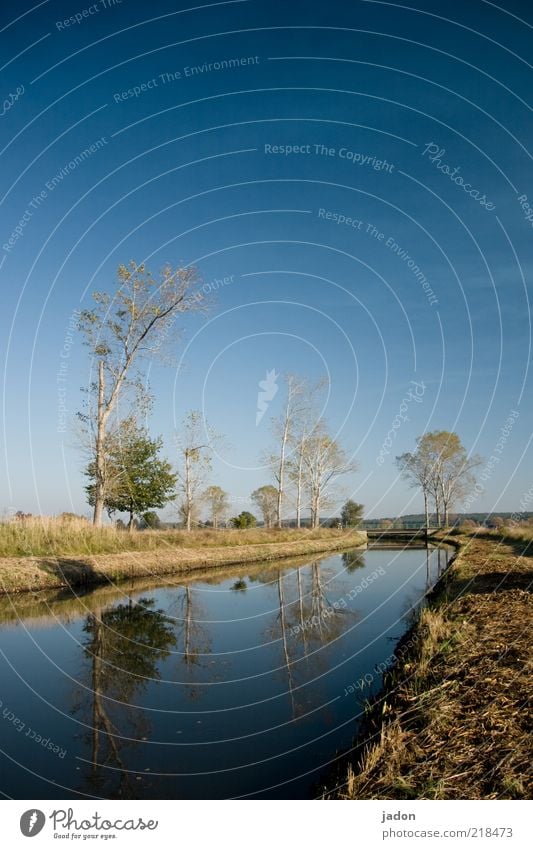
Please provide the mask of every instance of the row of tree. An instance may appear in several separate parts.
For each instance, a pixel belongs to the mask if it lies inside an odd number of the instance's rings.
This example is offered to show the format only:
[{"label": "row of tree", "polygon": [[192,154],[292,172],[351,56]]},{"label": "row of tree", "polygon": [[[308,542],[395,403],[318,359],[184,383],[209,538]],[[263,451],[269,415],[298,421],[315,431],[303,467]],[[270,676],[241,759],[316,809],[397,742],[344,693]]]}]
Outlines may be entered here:
[{"label": "row of tree", "polygon": [[[95,526],[102,523],[103,511],[129,513],[131,528],[135,517],[177,500],[181,522],[189,531],[199,519],[202,506],[207,504],[213,526],[217,527],[228,512],[228,495],[218,486],[206,486],[214,447],[221,438],[207,426],[199,412],[193,411],[186,416],[178,436],[178,468],[160,457],[162,439],[153,439],[141,422],[149,410],[150,398],[143,380],[142,360],[164,356],[180,331],[176,320],[183,314],[205,309],[206,303],[197,269],[191,267],[177,268],[165,267],[157,281],[142,263],[119,266],[116,293],[95,292],[93,308],[82,311],[78,326],[92,354],[93,377],[89,381],[85,410],[79,414],[82,440],[89,454],[86,469],[89,481],[86,488]],[[310,510],[311,526],[318,527],[321,512],[333,506],[338,496],[333,489],[339,478],[356,470],[356,464],[330,432],[318,409],[327,383],[323,379],[312,384],[307,378],[290,374],[285,376],[282,413],[271,422],[272,448],[261,458],[273,480],[253,492],[251,498],[261,512],[266,527],[281,526],[289,508],[294,509],[296,526],[300,527],[304,508]],[[439,522],[442,516],[446,525],[452,504],[474,484],[473,471],[482,461],[478,456],[469,457],[457,434],[436,430],[419,438],[415,452],[396,458],[401,474],[423,493],[427,522],[432,502]],[[255,517],[245,511],[234,522],[237,527]]]},{"label": "row of tree", "polygon": [[454,504],[465,497],[475,486],[475,469],[481,465],[483,461],[479,455],[469,456],[458,435],[454,432],[442,431],[431,431],[417,438],[416,451],[404,453],[395,459],[403,478],[412,486],[420,489],[423,495],[426,526],[429,525],[430,506],[433,506],[438,526],[442,519],[446,527],[449,522],[449,514]]},{"label": "row of tree", "polygon": [[[206,303],[196,268],[164,268],[157,281],[144,266],[132,262],[119,267],[115,295],[102,292],[93,293],[94,306],[81,312],[79,328],[91,352],[94,376],[89,382],[85,410],[78,415],[82,426],[82,438],[89,455],[86,471],[90,482],[86,487],[95,525],[101,525],[104,508],[110,513],[127,511],[132,527],[134,516],[164,505],[177,496],[180,518],[188,530],[197,522],[202,503],[208,502],[213,524],[218,525],[225,508],[225,494],[217,487],[204,488],[214,445],[220,438],[206,426],[199,412],[188,413],[178,436],[179,467],[174,472],[169,461],[160,459],[161,439],[151,439],[146,429],[139,422],[149,409],[150,400],[142,378],[141,364],[144,359],[163,355],[176,337],[178,316],[205,308]],[[324,380],[312,385],[304,378],[289,374],[285,379],[285,394],[282,415],[271,425],[275,444],[263,459],[275,482],[260,488],[252,495],[267,525],[282,525],[289,487],[293,488],[296,523],[300,527],[303,508],[310,509],[312,527],[319,525],[320,511],[332,503],[332,484],[341,475],[356,469],[318,414],[317,407]]]}]

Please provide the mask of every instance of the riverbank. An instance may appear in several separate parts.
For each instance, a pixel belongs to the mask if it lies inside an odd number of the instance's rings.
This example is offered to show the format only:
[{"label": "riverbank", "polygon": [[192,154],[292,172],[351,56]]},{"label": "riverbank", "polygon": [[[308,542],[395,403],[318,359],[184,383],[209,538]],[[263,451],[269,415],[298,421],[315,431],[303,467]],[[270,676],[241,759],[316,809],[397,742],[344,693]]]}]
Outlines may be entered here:
[{"label": "riverbank", "polygon": [[458,548],[454,561],[434,591],[419,620],[396,649],[396,665],[385,674],[382,692],[369,704],[363,730],[334,789],[327,792],[326,799],[518,799],[531,798],[533,761],[528,726],[530,655],[529,625],[532,613],[530,588],[533,575],[533,542],[530,535],[505,536],[494,533],[439,535],[440,541]]},{"label": "riverbank", "polygon": [[[0,594],[68,587],[90,586],[126,580],[156,578],[168,575],[178,575],[213,567],[255,563],[324,553],[360,547],[366,545],[366,533],[325,529],[321,531],[291,530],[268,534],[257,531],[253,537],[242,537],[242,544],[182,546],[168,544],[142,550],[130,550],[112,554],[80,555],[48,555],[0,558]],[[218,540],[223,540],[223,535],[236,532],[212,532]],[[261,541],[266,536],[266,540],[284,538],[281,542]],[[150,532],[153,536],[159,532]]]}]

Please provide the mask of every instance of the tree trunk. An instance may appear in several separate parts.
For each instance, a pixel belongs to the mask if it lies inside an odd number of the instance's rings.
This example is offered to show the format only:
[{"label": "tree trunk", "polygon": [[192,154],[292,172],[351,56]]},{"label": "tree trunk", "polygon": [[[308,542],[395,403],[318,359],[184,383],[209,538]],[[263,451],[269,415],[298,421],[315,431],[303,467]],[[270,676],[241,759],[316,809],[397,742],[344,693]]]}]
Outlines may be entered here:
[{"label": "tree trunk", "polygon": [[303,467],[303,445],[301,442],[298,464],[297,482],[296,499],[296,527],[301,528],[301,511],[302,489]]},{"label": "tree trunk", "polygon": [[278,489],[277,512],[277,524],[278,528],[282,528],[282,507],[284,490],[285,458],[286,447],[289,434],[290,420],[291,396],[289,387],[289,394],[285,411],[285,418],[280,449],[280,460],[278,472]]},{"label": "tree trunk", "polygon": [[319,525],[320,500],[320,494],[316,489],[312,497],[313,499],[313,510],[312,527],[316,529]]},{"label": "tree trunk", "polygon": [[134,522],[134,511],[130,509],[130,516],[128,525],[128,529],[130,533],[133,532]]},{"label": "tree trunk", "polygon": [[429,527],[429,521],[428,500],[428,496],[426,491],[424,490],[423,494],[424,496],[425,521],[426,529]]},{"label": "tree trunk", "polygon": [[185,464],[186,468],[185,481],[186,494],[185,492],[186,500],[186,528],[189,533],[191,530],[191,512],[190,489],[190,462],[189,453],[186,448],[185,455]]},{"label": "tree trunk", "polygon": [[280,456],[280,461],[278,473],[278,488],[277,511],[277,524],[278,528],[282,528],[282,509],[283,493],[284,477],[285,455],[285,447],[287,431],[287,427],[285,429],[282,440]]},{"label": "tree trunk", "polygon": [[98,366],[98,388],[97,411],[97,429],[95,449],[95,497],[93,519],[93,525],[99,527],[102,523],[105,495],[105,458],[104,454],[105,448],[105,389],[104,362],[100,360]]}]

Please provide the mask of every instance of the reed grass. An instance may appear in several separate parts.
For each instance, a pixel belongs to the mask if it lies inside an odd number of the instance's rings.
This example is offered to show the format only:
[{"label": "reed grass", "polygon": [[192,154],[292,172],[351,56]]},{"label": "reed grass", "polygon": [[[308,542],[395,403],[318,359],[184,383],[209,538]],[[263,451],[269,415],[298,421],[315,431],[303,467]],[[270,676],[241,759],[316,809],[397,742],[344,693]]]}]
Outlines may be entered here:
[{"label": "reed grass", "polygon": [[298,541],[335,539],[344,533],[334,529],[266,529],[262,528],[246,529],[204,529],[188,532],[184,530],[148,530],[128,532],[111,526],[95,527],[89,522],[80,518],[66,520],[52,517],[33,517],[0,523],[0,557],[49,556],[82,556],[102,554],[115,554],[131,551],[152,551],[160,549],[226,547],[257,545]]}]

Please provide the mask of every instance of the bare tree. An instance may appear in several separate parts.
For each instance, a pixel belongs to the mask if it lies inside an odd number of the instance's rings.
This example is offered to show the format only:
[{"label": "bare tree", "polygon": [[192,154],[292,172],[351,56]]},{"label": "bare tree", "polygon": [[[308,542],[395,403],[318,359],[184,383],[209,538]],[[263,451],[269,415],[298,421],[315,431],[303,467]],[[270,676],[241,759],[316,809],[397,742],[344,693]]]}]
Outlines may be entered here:
[{"label": "bare tree", "polygon": [[264,523],[267,528],[271,528],[277,514],[278,496],[278,491],[273,485],[265,485],[254,491],[251,495],[251,500],[259,509],[263,516]]},{"label": "bare tree", "polygon": [[285,484],[287,460],[287,451],[291,440],[294,434],[295,423],[305,407],[305,397],[306,379],[289,373],[285,378],[286,390],[283,410],[280,416],[272,422],[273,434],[277,441],[277,448],[269,457],[268,462],[272,469],[277,485],[277,497],[276,520],[278,528],[282,526],[282,514],[285,491]]},{"label": "bare tree", "polygon": [[357,465],[354,461],[350,461],[341,446],[328,433],[325,425],[322,420],[306,440],[303,459],[304,479],[310,500],[311,518],[311,524],[313,528],[318,527],[320,519],[320,509],[331,505],[332,485],[341,475],[353,472],[357,469]]},{"label": "bare tree", "polygon": [[288,464],[288,476],[295,488],[296,527],[301,528],[302,501],[304,490],[304,466],[305,448],[307,440],[311,435],[318,419],[317,403],[319,395],[327,384],[327,378],[323,377],[311,385],[306,381],[303,388],[302,402],[298,407],[289,438],[289,443],[292,450],[291,458]]},{"label": "bare tree", "polygon": [[420,488],[422,491],[424,502],[425,524],[427,529],[429,525],[429,499],[432,492],[433,470],[433,464],[419,449],[414,453],[407,452],[395,458],[396,464],[402,476],[409,484],[412,487]]},{"label": "bare tree", "polygon": [[227,492],[220,487],[215,485],[207,487],[202,496],[202,500],[207,504],[212,524],[215,529],[219,527],[219,522],[224,520],[229,508],[229,501]]},{"label": "bare tree", "polygon": [[443,511],[444,524],[447,525],[449,520],[449,512],[453,503],[465,493],[476,482],[472,471],[482,463],[482,458],[476,454],[469,458],[458,434],[446,431],[431,431],[417,438],[417,447],[415,453],[406,453],[395,459],[403,477],[412,485],[422,489],[427,527],[429,520],[429,498],[433,499],[436,515],[437,525],[440,525],[441,507]]},{"label": "bare tree", "polygon": [[208,474],[211,468],[211,458],[214,445],[220,439],[204,420],[201,411],[190,411],[184,418],[177,441],[180,462],[178,470],[178,490],[181,494],[179,509],[187,531],[191,530],[193,522],[198,518],[202,498],[201,494]]},{"label": "bare tree", "polygon": [[95,467],[95,492],[93,521],[96,526],[101,524],[105,498],[106,471],[105,456],[105,440],[110,417],[116,407],[120,394],[127,385],[139,385],[139,375],[133,375],[134,367],[140,359],[153,356],[161,351],[164,342],[168,340],[178,314],[197,310],[203,307],[203,296],[198,290],[200,281],[197,270],[192,267],[173,269],[166,265],[157,281],[143,265],[133,262],[119,266],[117,276],[118,287],[113,296],[104,292],[94,292],[95,307],[82,311],[78,325],[96,361],[97,377],[91,384],[88,408],[83,417],[90,429]]}]

